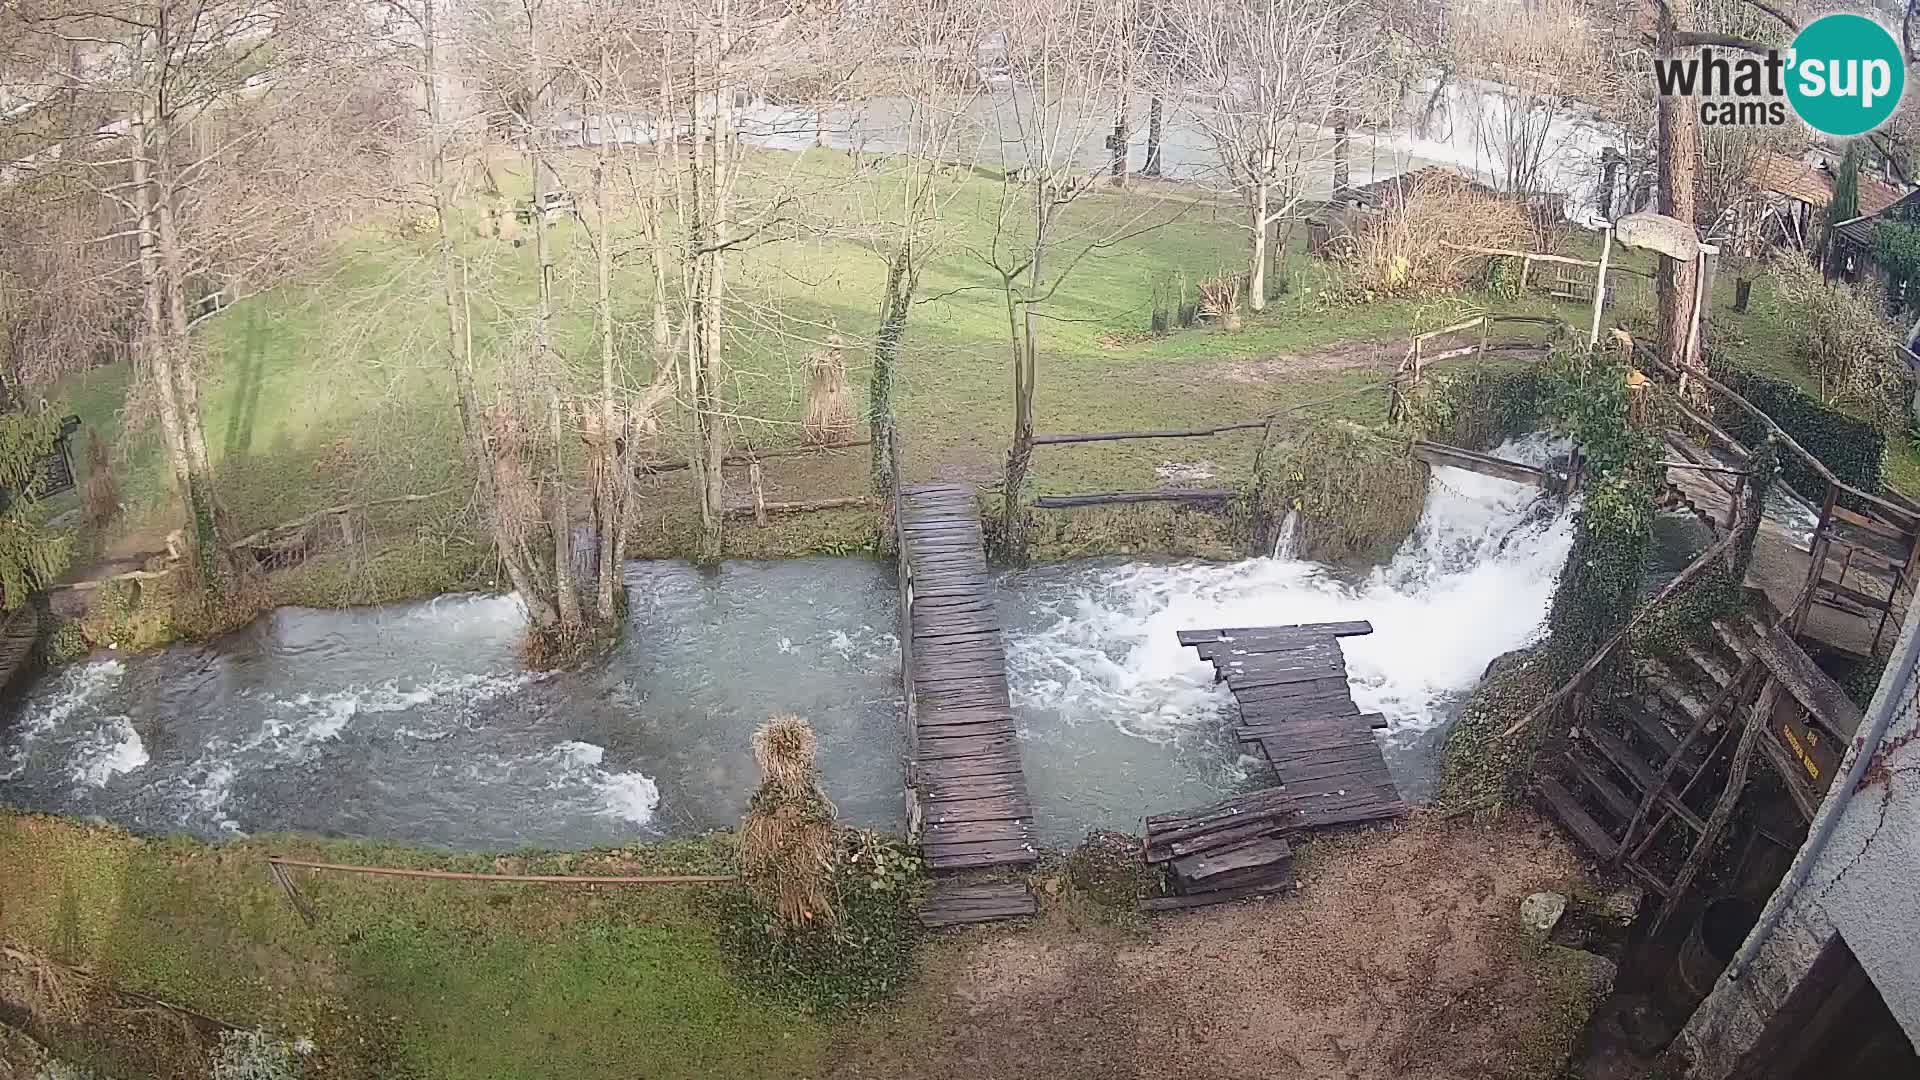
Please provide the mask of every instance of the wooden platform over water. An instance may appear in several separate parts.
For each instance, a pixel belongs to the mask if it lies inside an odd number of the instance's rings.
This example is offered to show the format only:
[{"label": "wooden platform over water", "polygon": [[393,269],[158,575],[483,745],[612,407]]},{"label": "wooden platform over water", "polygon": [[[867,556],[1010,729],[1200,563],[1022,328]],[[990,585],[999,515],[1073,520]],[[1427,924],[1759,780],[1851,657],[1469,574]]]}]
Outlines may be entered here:
[{"label": "wooden platform over water", "polygon": [[1004,646],[974,491],[957,484],[902,488],[897,505],[904,614],[903,657],[907,673],[908,712],[914,757],[910,775],[923,817],[922,848],[928,867],[935,872],[1026,865],[1036,861],[1031,815],[1009,699]]},{"label": "wooden platform over water", "polygon": [[1280,785],[1206,806],[1147,818],[1146,861],[1168,866],[1177,895],[1141,902],[1144,910],[1165,911],[1291,890],[1292,884],[1290,837],[1316,830],[1404,816],[1409,811],[1391,778],[1373,733],[1385,724],[1380,714],[1362,713],[1350,697],[1339,637],[1371,633],[1371,624],[1363,621],[1180,632],[1179,639],[1212,663],[1233,694],[1240,709],[1239,739],[1256,747],[1272,765]]},{"label": "wooden platform over water", "polygon": [[1357,821],[1402,814],[1405,810],[1372,732],[1386,725],[1381,715],[1361,712],[1350,696],[1339,637],[1372,633],[1370,623],[1360,621],[1182,632],[1178,639],[1211,663],[1232,692],[1240,709],[1239,739],[1260,748],[1288,795],[1324,797],[1344,803],[1352,801]]}]

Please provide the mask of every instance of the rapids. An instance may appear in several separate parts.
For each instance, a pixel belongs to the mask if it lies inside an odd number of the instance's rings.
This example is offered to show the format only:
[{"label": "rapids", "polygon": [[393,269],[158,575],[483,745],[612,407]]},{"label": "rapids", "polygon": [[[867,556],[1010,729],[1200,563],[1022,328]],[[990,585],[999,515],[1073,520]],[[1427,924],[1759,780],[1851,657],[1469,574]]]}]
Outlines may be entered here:
[{"label": "rapids", "polygon": [[[464,848],[581,847],[697,831],[735,822],[757,780],[747,745],[752,727],[773,711],[799,712],[816,726],[825,787],[852,824],[901,827],[905,742],[900,724],[894,571],[869,558],[728,563],[708,573],[674,561],[628,565],[629,623],[620,646],[583,670],[536,675],[521,668],[515,650],[524,616],[513,597],[472,595],[344,611],[284,608],[217,642],[137,656],[99,655],[40,680],[0,726],[0,800],[23,807],[102,818],[146,833],[186,832],[214,839],[267,831],[298,831]],[[1529,488],[1452,469],[1438,469],[1417,529],[1388,564],[1354,573],[1281,555],[1233,563],[1082,561],[1009,572],[998,578],[1012,689],[1038,834],[1048,843],[1071,844],[1092,827],[1135,830],[1142,815],[1206,800],[1260,776],[1227,737],[1229,699],[1206,665],[1174,639],[1177,629],[1367,618],[1376,632],[1344,641],[1356,702],[1389,717],[1388,762],[1411,796],[1426,789],[1436,738],[1490,660],[1537,634],[1573,533],[1569,509]],[[1503,447],[1501,454],[1544,463],[1557,446],[1532,436]]]}]

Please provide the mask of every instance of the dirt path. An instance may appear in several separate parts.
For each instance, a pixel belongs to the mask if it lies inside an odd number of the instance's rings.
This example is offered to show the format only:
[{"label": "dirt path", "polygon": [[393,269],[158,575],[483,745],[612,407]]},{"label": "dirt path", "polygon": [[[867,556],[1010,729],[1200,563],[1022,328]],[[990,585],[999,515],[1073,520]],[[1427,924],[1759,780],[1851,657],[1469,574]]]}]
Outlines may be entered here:
[{"label": "dirt path", "polygon": [[898,1009],[863,1026],[834,1075],[842,1077],[1229,1078],[1514,1078],[1552,1076],[1580,1030],[1590,972],[1585,954],[1534,947],[1519,932],[1516,909],[1524,895],[1543,888],[1566,889],[1583,879],[1579,865],[1557,834],[1530,813],[1518,812],[1492,825],[1428,820],[1390,831],[1317,842],[1306,850],[1298,896],[1163,918],[1143,933],[1091,925],[1052,904],[1038,927],[1025,931],[987,929],[948,935],[932,948],[920,985]]}]

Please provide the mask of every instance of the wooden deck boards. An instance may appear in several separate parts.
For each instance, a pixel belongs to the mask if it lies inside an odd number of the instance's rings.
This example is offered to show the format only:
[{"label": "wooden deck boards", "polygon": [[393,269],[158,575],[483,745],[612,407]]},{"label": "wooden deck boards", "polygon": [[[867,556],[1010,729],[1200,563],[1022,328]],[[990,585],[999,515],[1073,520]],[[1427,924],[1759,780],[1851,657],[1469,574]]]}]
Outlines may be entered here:
[{"label": "wooden deck boards", "polygon": [[[974,493],[960,484],[903,488],[897,505],[900,547],[908,578],[914,757],[913,777],[925,813],[921,849],[930,869],[937,872],[1034,863],[1037,855],[1008,691],[1004,646]],[[939,885],[922,918],[933,926],[1032,913],[1031,895],[1022,904],[1011,894],[991,898],[944,896]]]},{"label": "wooden deck boards", "polygon": [[1242,742],[1257,747],[1272,766],[1280,785],[1207,806],[1147,818],[1145,857],[1150,864],[1168,864],[1177,895],[1140,901],[1142,911],[1169,911],[1292,890],[1290,837],[1315,830],[1400,817],[1409,811],[1387,769],[1373,732],[1386,724],[1380,713],[1362,713],[1351,699],[1338,638],[1372,632],[1366,621],[1290,626],[1181,631],[1178,639],[1210,661],[1233,693],[1242,715],[1235,732]]},{"label": "wooden deck boards", "polygon": [[1226,682],[1241,710],[1240,739],[1258,748],[1272,765],[1284,792],[1297,798],[1335,796],[1333,802],[1321,797],[1319,810],[1302,815],[1319,826],[1339,824],[1341,816],[1351,814],[1356,821],[1403,815],[1406,811],[1372,733],[1385,722],[1379,714],[1362,714],[1347,689],[1345,665],[1338,638],[1370,633],[1372,625],[1363,621],[1344,622],[1180,632],[1180,639],[1214,664],[1218,677]]}]

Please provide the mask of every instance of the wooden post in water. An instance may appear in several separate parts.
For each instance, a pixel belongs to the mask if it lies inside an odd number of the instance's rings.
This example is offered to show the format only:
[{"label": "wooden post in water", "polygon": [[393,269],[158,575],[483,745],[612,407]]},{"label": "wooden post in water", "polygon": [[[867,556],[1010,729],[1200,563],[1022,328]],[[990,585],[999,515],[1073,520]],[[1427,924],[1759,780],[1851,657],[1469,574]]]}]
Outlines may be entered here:
[{"label": "wooden post in water", "polygon": [[1792,617],[1791,634],[1797,636],[1802,632],[1816,591],[1823,574],[1824,565],[1831,538],[1833,513],[1839,488],[1830,480],[1810,552],[1811,558],[1807,579]]},{"label": "wooden post in water", "polygon": [[755,524],[761,527],[767,526],[769,522],[766,507],[762,468],[761,464],[756,460],[749,463],[749,477],[753,500]]}]

